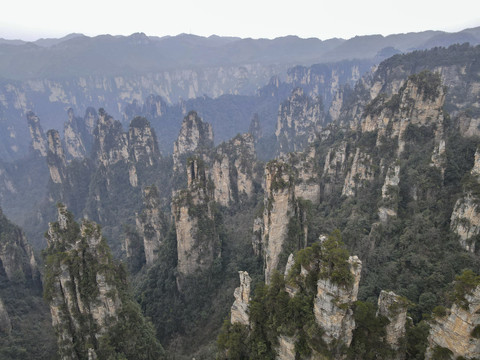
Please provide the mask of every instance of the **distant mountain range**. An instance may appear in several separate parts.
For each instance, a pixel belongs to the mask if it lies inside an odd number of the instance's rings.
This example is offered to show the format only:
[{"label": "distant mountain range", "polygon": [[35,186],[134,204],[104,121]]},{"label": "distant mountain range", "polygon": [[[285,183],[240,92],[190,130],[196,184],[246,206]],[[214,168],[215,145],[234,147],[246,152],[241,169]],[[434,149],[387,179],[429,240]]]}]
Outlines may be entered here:
[{"label": "distant mountain range", "polygon": [[480,44],[480,26],[454,33],[439,31],[429,31],[385,36],[379,35],[357,36],[347,40],[335,38],[322,41],[316,38],[303,39],[296,36],[279,37],[273,40],[214,36],[206,37],[184,34],[175,36],[155,37],[137,33],[127,36],[102,35],[94,37],[90,37],[80,34],[71,34],[59,39],[40,39],[34,42],[0,39],[0,77],[12,80],[21,80],[39,78],[61,78],[94,74],[115,75],[142,74],[182,68],[190,69],[255,63],[262,64],[307,65],[353,59],[369,59],[378,57],[378,61],[397,53],[467,42],[473,45]]}]

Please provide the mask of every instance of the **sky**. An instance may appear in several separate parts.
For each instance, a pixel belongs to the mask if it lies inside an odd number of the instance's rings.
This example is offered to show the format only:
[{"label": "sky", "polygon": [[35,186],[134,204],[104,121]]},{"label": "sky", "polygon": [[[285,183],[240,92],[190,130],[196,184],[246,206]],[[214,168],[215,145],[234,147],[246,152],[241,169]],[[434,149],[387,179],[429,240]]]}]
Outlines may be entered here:
[{"label": "sky", "polygon": [[303,38],[315,37],[323,40],[336,37],[346,39],[359,35],[380,34],[384,35],[429,30],[458,31],[466,28],[480,26],[480,0],[435,1],[431,0],[315,0],[234,0],[157,0],[109,1],[103,0],[13,0],[2,3],[0,15],[0,38],[32,41],[40,38],[61,37],[73,32],[93,36],[102,34],[129,35],[136,32],[143,32],[150,36],[162,36],[186,33],[204,36],[214,35],[259,38],[272,38],[289,35],[296,35]]}]

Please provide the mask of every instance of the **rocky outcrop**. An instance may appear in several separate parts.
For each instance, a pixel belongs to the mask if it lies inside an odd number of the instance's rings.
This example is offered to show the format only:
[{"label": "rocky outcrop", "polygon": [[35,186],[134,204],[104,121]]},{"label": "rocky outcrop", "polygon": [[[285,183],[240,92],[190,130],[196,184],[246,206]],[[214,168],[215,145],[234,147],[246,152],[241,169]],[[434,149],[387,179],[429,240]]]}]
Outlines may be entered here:
[{"label": "rocky outcrop", "polygon": [[352,165],[346,176],[343,189],[342,190],[342,195],[347,196],[354,196],[359,188],[361,188],[364,182],[373,180],[374,176],[374,172],[372,168],[372,162],[369,154],[360,151],[360,148],[357,148],[355,154]]},{"label": "rocky outcrop", "polygon": [[180,277],[187,276],[206,269],[212,265],[215,257],[220,255],[219,248],[219,239],[216,227],[216,222],[215,204],[213,200],[213,189],[206,176],[205,162],[197,158],[189,160],[187,166],[188,188],[181,190],[176,193],[172,202],[172,213],[175,223],[177,238],[177,256],[178,262],[177,269]]},{"label": "rocky outcrop", "polygon": [[265,169],[265,192],[263,217],[262,248],[264,257],[265,275],[265,282],[269,284],[273,272],[277,269],[279,262],[279,256],[282,251],[283,245],[287,235],[289,221],[294,213],[295,205],[295,201],[293,183],[293,175],[291,167],[285,162],[275,160],[268,163]]},{"label": "rocky outcrop", "polygon": [[187,157],[195,153],[202,153],[213,148],[213,131],[211,125],[208,123],[204,123],[195,111],[190,111],[184,119],[178,137],[174,144],[173,161],[174,159],[174,172],[183,172]]},{"label": "rocky outcrop", "polygon": [[7,335],[11,333],[12,328],[10,319],[7,311],[3,302],[1,298],[0,299],[0,333],[7,334]]},{"label": "rocky outcrop", "polygon": [[232,203],[248,200],[254,194],[254,183],[259,182],[258,178],[258,174],[255,174],[255,167],[256,159],[253,136],[248,133],[243,135],[239,135],[230,141],[219,145],[215,150],[214,159],[209,173],[215,187],[214,194],[214,198],[216,202],[224,206],[228,206]]},{"label": "rocky outcrop", "polygon": [[475,242],[469,240],[480,233],[480,210],[478,206],[478,198],[470,193],[467,193],[464,197],[460,198],[455,204],[450,221],[450,227],[460,238],[460,244],[466,251],[475,252]]},{"label": "rocky outcrop", "polygon": [[407,309],[408,301],[404,298],[395,294],[395,293],[391,291],[389,292],[382,290],[378,299],[378,305],[377,316],[381,315],[387,318],[389,322],[385,329],[386,333],[385,342],[395,351],[395,355],[394,359],[400,360],[405,358],[405,352],[400,350],[402,340],[406,335],[406,329]]},{"label": "rocky outcrop", "polygon": [[295,164],[296,174],[295,188],[294,189],[296,198],[310,201],[314,204],[318,204],[320,202],[321,188],[319,177],[319,170],[316,161],[317,159],[315,147],[312,146],[299,155],[291,155],[295,160],[291,161]]},{"label": "rocky outcrop", "polygon": [[[76,159],[80,159],[86,156],[90,144],[91,146],[91,138],[89,142],[87,136],[88,132],[83,119],[75,116],[74,112],[71,107],[67,112],[68,116],[68,120],[64,126],[64,139],[66,154],[71,158]],[[89,135],[92,136],[91,132]]]},{"label": "rocky outcrop", "polygon": [[144,188],[144,209],[141,214],[136,217],[136,223],[137,231],[143,239],[143,244],[146,264],[149,265],[153,264],[158,257],[158,252],[167,234],[168,228],[168,223],[166,218],[160,207],[160,200],[157,188],[154,186]]},{"label": "rocky outcrop", "polygon": [[[47,263],[46,267],[45,296],[50,306],[53,326],[56,330],[60,357],[64,359],[84,359],[97,356],[100,351],[126,355],[124,350],[113,347],[107,350],[101,348],[101,341],[112,341],[110,336],[117,336],[116,341],[122,341],[121,337],[131,336],[130,341],[135,344],[135,338],[141,335],[144,324],[140,313],[135,318],[131,312],[131,301],[125,291],[126,283],[125,274],[118,265],[114,263],[107,244],[101,233],[100,225],[85,220],[80,226],[73,219],[73,215],[62,205],[58,205],[58,221],[49,224],[49,229],[46,235],[48,246],[46,250]],[[138,333],[119,333],[115,328],[118,323],[122,323],[122,329],[128,329],[131,322]],[[149,343],[149,338],[146,342],[147,347],[158,354],[158,342]],[[134,344],[134,350],[145,352]]]},{"label": "rocky outcrop", "polygon": [[362,132],[378,131],[377,136],[377,145],[381,143],[386,138],[396,139],[397,143],[397,154],[401,154],[404,150],[405,146],[405,133],[409,125],[420,126],[433,126],[437,131],[437,151],[436,158],[440,158],[444,151],[444,142],[442,147],[443,133],[443,108],[445,101],[445,89],[442,85],[440,75],[428,72],[424,72],[419,74],[410,76],[403,86],[395,93],[391,97],[384,94],[378,95],[365,109],[364,116],[361,122],[360,127]]},{"label": "rocky outcrop", "polygon": [[93,151],[96,161],[100,164],[106,167],[113,165],[121,161],[127,162],[129,157],[128,139],[128,135],[124,133],[120,121],[115,120],[102,109],[100,109],[97,124],[94,133],[94,138]]},{"label": "rocky outcrop", "polygon": [[21,229],[8,220],[0,208],[0,273],[0,277],[5,276],[7,281],[19,283],[27,282],[25,283],[36,285],[40,284],[40,275],[34,255],[33,251]]},{"label": "rocky outcrop", "polygon": [[295,346],[297,339],[293,337],[282,335],[281,334],[278,338],[278,346],[276,350],[277,356],[276,355],[276,360],[295,360],[296,358],[296,353]]},{"label": "rocky outcrop", "polygon": [[303,150],[310,143],[315,139],[316,132],[318,132],[324,124],[325,117],[323,111],[323,105],[320,99],[317,98],[313,99],[306,95],[301,88],[297,88],[292,91],[291,97],[283,103],[280,106],[275,134],[277,139],[278,153],[281,155],[290,152]]},{"label": "rocky outcrop", "polygon": [[60,184],[65,183],[66,177],[66,166],[67,166],[63,148],[59,133],[55,130],[49,130],[47,133],[48,145],[47,162],[49,169],[50,173],[50,177],[53,183]]},{"label": "rocky outcrop", "polygon": [[[479,199],[475,192],[470,190],[467,186],[466,193],[456,201],[450,220],[450,229],[459,236],[461,246],[466,250],[471,252],[475,252],[476,244],[473,238],[480,233],[480,216]],[[473,167],[470,173],[472,177],[471,182],[477,185],[480,181],[480,153],[477,148]]]},{"label": "rocky outcrop", "polygon": [[452,307],[448,313],[443,317],[434,319],[430,324],[430,332],[428,338],[428,347],[425,356],[426,360],[435,359],[435,354],[439,351],[448,352],[451,356],[450,358],[457,359],[461,357],[467,359],[479,358],[480,354],[480,342],[478,338],[478,331],[480,328],[480,286],[478,286],[470,293],[465,295],[468,306],[463,307],[456,303]]},{"label": "rocky outcrop", "polygon": [[352,335],[355,328],[355,322],[351,307],[357,299],[358,290],[360,279],[362,263],[357,256],[351,256],[348,260],[350,271],[353,276],[353,282],[349,285],[341,285],[333,283],[330,278],[324,278],[317,281],[317,293],[314,303],[314,312],[316,321],[325,331],[321,338],[328,344],[338,340],[348,347],[352,340]]},{"label": "rocky outcrop", "polygon": [[240,282],[240,286],[235,289],[234,294],[235,300],[231,308],[231,323],[233,324],[238,323],[242,325],[249,326],[249,313],[248,309],[250,298],[250,289],[251,279],[247,272],[243,271],[239,271]]},{"label": "rocky outcrop", "polygon": [[150,123],[144,118],[140,117],[136,117],[130,123],[128,135],[128,144],[131,161],[136,164],[143,164],[147,167],[151,167],[157,163],[161,157],[155,132],[150,126]]},{"label": "rocky outcrop", "polygon": [[322,175],[323,191],[324,194],[327,195],[331,194],[335,189],[336,185],[339,185],[344,179],[344,174],[346,170],[349,153],[346,142],[341,142],[334,147],[330,147],[325,158],[325,161]]},{"label": "rocky outcrop", "polygon": [[385,177],[384,183],[382,187],[382,199],[378,211],[379,218],[381,222],[386,222],[389,217],[394,217],[397,215],[398,187],[400,180],[400,165],[395,165],[388,167]]},{"label": "rocky outcrop", "polygon": [[39,155],[43,157],[47,157],[47,140],[42,128],[39,118],[33,112],[29,111],[27,115],[28,126],[31,138],[31,146],[34,152]]}]

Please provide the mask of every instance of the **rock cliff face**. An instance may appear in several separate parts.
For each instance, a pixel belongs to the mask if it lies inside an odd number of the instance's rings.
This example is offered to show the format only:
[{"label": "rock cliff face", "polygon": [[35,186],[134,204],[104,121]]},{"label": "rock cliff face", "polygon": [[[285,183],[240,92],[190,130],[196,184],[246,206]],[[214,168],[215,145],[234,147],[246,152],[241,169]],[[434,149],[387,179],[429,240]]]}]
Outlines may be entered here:
[{"label": "rock cliff face", "polygon": [[323,105],[320,99],[313,99],[306,95],[301,88],[296,88],[292,93],[288,100],[281,104],[280,106],[276,130],[275,133],[277,139],[278,153],[281,155],[289,152],[302,150],[315,139],[316,132],[320,130],[324,123]]},{"label": "rock cliff face", "polygon": [[338,285],[334,283],[329,279],[320,279],[317,283],[317,293],[314,304],[314,312],[316,321],[325,331],[322,337],[325,342],[329,344],[335,340],[339,340],[348,347],[352,340],[352,335],[355,328],[355,322],[351,307],[357,299],[358,290],[360,279],[362,263],[357,256],[351,256],[348,261],[350,266],[350,271],[353,276],[353,283],[348,286]]},{"label": "rock cliff face", "polygon": [[181,129],[177,139],[174,144],[174,151],[173,155],[174,165],[174,172],[182,172],[186,163],[186,158],[194,153],[201,153],[212,148],[213,148],[213,131],[211,125],[203,122],[196,112],[192,111],[187,114],[183,120]]},{"label": "rock cliff face", "polygon": [[[479,202],[478,195],[467,187],[464,195],[456,201],[450,220],[450,227],[452,231],[459,235],[461,245],[466,251],[475,252],[476,247],[476,243],[473,238],[480,233],[480,210],[478,206]],[[470,172],[473,184],[478,184],[480,180],[480,152],[477,148],[475,155],[474,165]]]},{"label": "rock cliff face", "polygon": [[93,138],[93,133],[94,127],[97,121],[97,116],[96,111],[92,108],[87,108],[84,118],[75,116],[74,110],[71,108],[67,110],[68,119],[64,126],[64,140],[67,157],[71,159],[81,159],[87,155],[91,150]]},{"label": "rock cliff face", "polygon": [[65,183],[66,177],[66,166],[67,166],[63,148],[60,137],[59,133],[55,130],[50,130],[47,132],[48,146],[47,162],[49,169],[50,173],[50,177],[53,183],[59,184]]},{"label": "rock cliff face", "polygon": [[448,314],[441,318],[436,318],[432,321],[428,340],[429,345],[424,359],[435,359],[436,349],[443,348],[449,350],[452,359],[456,359],[460,357],[468,359],[478,358],[480,355],[480,342],[474,334],[478,334],[478,329],[480,325],[480,287],[477,286],[472,293],[465,295],[468,305],[465,309],[457,304],[453,305]]},{"label": "rock cliff face", "polygon": [[[290,246],[289,253],[305,247],[308,231],[305,220],[306,215],[304,206],[308,203],[319,204],[321,187],[318,178],[319,170],[316,161],[315,149],[311,148],[300,154],[290,154],[286,157],[271,161],[265,166],[264,207],[262,218],[254,219],[252,242],[255,253],[264,255],[264,262],[266,283],[268,284],[274,270],[284,271],[288,254],[284,251],[285,246]],[[289,226],[290,221],[298,222],[303,234],[302,239],[292,240],[295,244],[286,245]],[[280,262],[280,256],[285,259]]]},{"label": "rock cliff face", "polygon": [[136,219],[136,223],[137,231],[143,239],[143,244],[146,263],[148,265],[153,264],[158,257],[158,251],[168,231],[168,223],[166,217],[160,209],[160,200],[157,188],[154,186],[144,188],[144,209],[140,215]]},{"label": "rock cliff face", "polygon": [[249,312],[248,308],[250,299],[250,289],[251,279],[247,272],[243,271],[239,271],[240,283],[240,287],[236,288],[234,294],[235,300],[231,308],[231,324],[240,323],[238,324],[249,326]]},{"label": "rock cliff face", "polygon": [[403,298],[390,291],[390,292],[382,290],[378,299],[378,308],[377,315],[385,316],[390,321],[386,326],[386,336],[385,341],[395,352],[394,359],[400,360],[405,358],[405,352],[400,350],[401,340],[405,337],[406,333],[407,303],[407,301]]},{"label": "rock cliff face", "polygon": [[175,222],[177,238],[177,253],[178,263],[177,267],[180,277],[194,274],[195,272],[204,270],[211,266],[216,256],[219,256],[219,239],[216,227],[216,212],[215,204],[213,200],[213,187],[211,183],[207,178],[206,174],[205,163],[201,160],[196,158],[190,160],[187,166],[188,185],[186,189],[181,190],[176,193],[172,202],[172,214]]},{"label": "rock cliff face", "polygon": [[363,182],[373,180],[374,176],[374,172],[372,169],[372,162],[369,154],[361,152],[359,148],[357,148],[355,154],[352,165],[346,176],[343,189],[342,190],[342,195],[349,196],[354,196],[359,188],[361,187]]},{"label": "rock cliff face", "polygon": [[294,213],[295,203],[292,168],[287,164],[281,161],[273,161],[268,163],[265,169],[265,193],[263,219],[262,246],[264,259],[265,273],[265,283],[269,283],[274,270],[278,268],[279,259],[287,234],[289,220]]},{"label": "rock cliff face", "polygon": [[40,281],[40,274],[36,262],[32,248],[28,243],[21,229],[8,220],[0,208],[0,272],[3,273],[8,281],[21,282],[25,281],[29,284],[39,285]]},{"label": "rock cliff face", "polygon": [[433,126],[439,136],[436,138],[437,148],[437,152],[436,156],[440,157],[443,152],[440,143],[442,141],[443,129],[443,108],[445,101],[445,90],[441,83],[440,75],[427,72],[416,75],[412,75],[399,90],[399,91],[390,97],[383,94],[378,95],[365,109],[364,116],[361,121],[360,127],[362,132],[378,131],[377,138],[377,145],[389,138],[397,141],[397,154],[401,154],[404,150],[405,144],[405,133],[409,125],[424,127],[425,126]]},{"label": "rock cliff face", "polygon": [[378,213],[379,217],[382,222],[386,222],[389,217],[393,217],[397,215],[397,207],[398,187],[400,180],[400,165],[389,166],[388,168],[382,188],[382,203],[379,207]]},{"label": "rock cliff face", "polygon": [[[131,301],[125,293],[126,276],[114,262],[106,241],[102,236],[100,226],[86,220],[80,225],[74,222],[73,217],[62,204],[58,206],[58,221],[50,224],[47,236],[45,297],[49,303],[52,317],[52,323],[56,331],[60,356],[64,359],[89,359],[107,351],[112,351],[117,354],[122,354],[118,349],[102,349],[102,340],[112,343],[111,335],[125,337],[125,333],[121,333],[114,329],[118,323],[123,323],[124,329],[129,327],[128,322],[138,322],[136,330],[141,334],[143,326],[141,318],[131,318],[132,314],[128,314]],[[130,340],[134,340],[136,334]]]},{"label": "rock cliff face", "polygon": [[256,159],[253,136],[248,133],[243,135],[239,135],[230,141],[219,145],[215,150],[214,159],[210,171],[210,176],[215,186],[214,194],[214,198],[217,203],[224,206],[228,206],[233,203],[250,199],[254,192],[254,184],[259,182],[258,178],[258,174],[255,174],[255,167]]},{"label": "rock cliff face", "polygon": [[33,148],[34,152],[38,154],[43,157],[46,157],[47,153],[47,141],[38,117],[34,113],[30,111],[27,115],[28,126],[31,138],[31,147]]}]

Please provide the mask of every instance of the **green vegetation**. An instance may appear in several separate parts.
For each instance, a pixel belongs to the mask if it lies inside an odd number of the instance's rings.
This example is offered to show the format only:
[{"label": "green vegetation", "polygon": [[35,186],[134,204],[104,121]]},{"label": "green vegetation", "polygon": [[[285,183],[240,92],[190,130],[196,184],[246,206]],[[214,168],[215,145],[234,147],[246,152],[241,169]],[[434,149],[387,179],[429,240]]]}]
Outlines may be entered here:
[{"label": "green vegetation", "polygon": [[[139,307],[133,300],[127,282],[127,275],[124,266],[114,261],[105,239],[102,235],[100,226],[92,222],[84,221],[81,227],[73,220],[73,214],[67,211],[63,205],[58,204],[60,221],[52,223],[49,231],[46,235],[50,245],[43,253],[46,265],[44,295],[47,302],[59,307],[60,322],[56,329],[59,334],[65,332],[74,339],[72,345],[59,340],[59,354],[66,357],[72,351],[81,359],[88,359],[88,348],[93,348],[102,359],[157,359],[163,356],[163,350],[156,338],[152,325],[144,319]],[[109,297],[113,302],[118,319],[107,319],[101,338],[96,338],[100,331],[99,324],[90,313],[85,311],[85,307],[92,309],[97,306],[102,307],[101,296]],[[105,294],[100,294],[99,278],[104,279],[105,285],[110,290]],[[62,282],[64,276],[70,280]],[[65,298],[72,299],[68,303]]]}]

